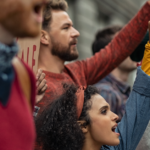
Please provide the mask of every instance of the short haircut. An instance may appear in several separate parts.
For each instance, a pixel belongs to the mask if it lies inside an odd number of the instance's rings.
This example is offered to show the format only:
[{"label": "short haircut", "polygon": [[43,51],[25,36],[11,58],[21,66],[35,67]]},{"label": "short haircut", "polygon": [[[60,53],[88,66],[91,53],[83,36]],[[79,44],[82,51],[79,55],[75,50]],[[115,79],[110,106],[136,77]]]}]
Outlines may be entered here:
[{"label": "short haircut", "polygon": [[122,29],[122,27],[120,26],[116,26],[118,25],[114,26],[108,27],[102,30],[98,31],[95,37],[95,39],[92,45],[92,49],[93,55],[97,52],[98,52],[103,48],[110,43],[113,38],[113,37],[116,33]]},{"label": "short haircut", "polygon": [[43,13],[43,20],[42,27],[44,30],[48,29],[52,19],[52,15],[51,10],[59,10],[66,11],[68,7],[68,5],[66,1],[64,0],[50,0],[45,7]]}]

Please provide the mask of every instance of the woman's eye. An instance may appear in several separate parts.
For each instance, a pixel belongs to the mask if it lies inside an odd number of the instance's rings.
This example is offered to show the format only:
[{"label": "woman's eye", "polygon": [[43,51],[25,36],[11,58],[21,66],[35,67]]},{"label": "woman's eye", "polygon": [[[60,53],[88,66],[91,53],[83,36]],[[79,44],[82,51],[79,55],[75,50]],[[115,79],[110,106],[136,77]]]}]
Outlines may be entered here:
[{"label": "woman's eye", "polygon": [[101,111],[101,114],[106,114],[107,112],[107,110],[105,109]]}]

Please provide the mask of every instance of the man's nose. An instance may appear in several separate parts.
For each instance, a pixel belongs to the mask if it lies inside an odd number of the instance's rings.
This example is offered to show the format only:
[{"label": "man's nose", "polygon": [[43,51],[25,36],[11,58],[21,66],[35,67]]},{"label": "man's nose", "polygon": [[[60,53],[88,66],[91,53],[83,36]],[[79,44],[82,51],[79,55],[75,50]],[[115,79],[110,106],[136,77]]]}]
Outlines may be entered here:
[{"label": "man's nose", "polygon": [[71,36],[74,37],[79,37],[80,35],[80,33],[74,28],[73,27]]}]

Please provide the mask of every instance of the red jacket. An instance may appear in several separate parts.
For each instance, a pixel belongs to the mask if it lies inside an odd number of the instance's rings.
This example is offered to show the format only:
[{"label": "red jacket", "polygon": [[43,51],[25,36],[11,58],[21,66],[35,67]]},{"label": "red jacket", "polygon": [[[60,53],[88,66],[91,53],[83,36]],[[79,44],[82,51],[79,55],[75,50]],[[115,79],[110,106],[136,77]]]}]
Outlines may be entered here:
[{"label": "red jacket", "polygon": [[[35,130],[33,118],[31,110],[27,101],[24,96],[20,86],[16,72],[15,73],[15,78],[12,85],[8,103],[5,107],[0,103],[0,150],[33,150],[35,139]],[[32,108],[34,107],[35,99],[35,89],[36,91],[35,84],[35,79],[33,74],[30,69],[26,66],[31,82],[32,93],[31,97],[32,103]]]}]

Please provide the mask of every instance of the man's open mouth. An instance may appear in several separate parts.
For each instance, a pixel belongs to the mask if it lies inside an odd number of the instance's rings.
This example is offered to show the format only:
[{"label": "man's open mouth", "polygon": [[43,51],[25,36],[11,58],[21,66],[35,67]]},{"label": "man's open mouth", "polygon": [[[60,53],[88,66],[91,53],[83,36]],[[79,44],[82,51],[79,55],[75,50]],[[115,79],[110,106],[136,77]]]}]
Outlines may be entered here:
[{"label": "man's open mouth", "polygon": [[42,23],[43,19],[42,12],[43,6],[44,8],[45,3],[40,1],[38,4],[38,2],[34,5],[33,10],[36,20],[38,23]]},{"label": "man's open mouth", "polygon": [[43,5],[45,5],[43,3],[39,3],[35,5],[34,8],[34,12],[38,15],[41,13]]}]

